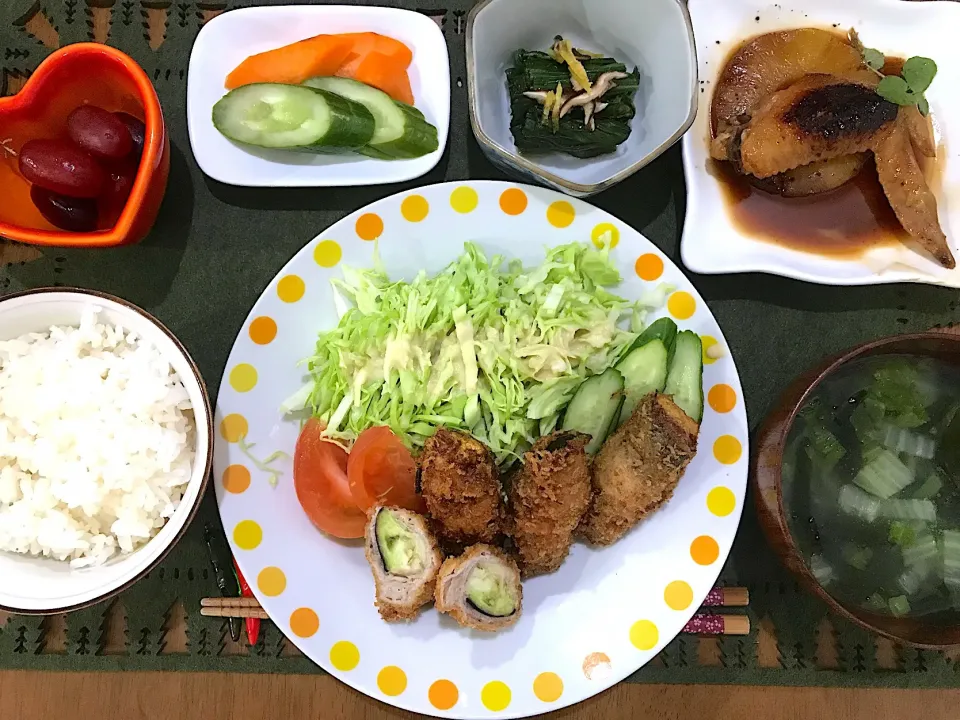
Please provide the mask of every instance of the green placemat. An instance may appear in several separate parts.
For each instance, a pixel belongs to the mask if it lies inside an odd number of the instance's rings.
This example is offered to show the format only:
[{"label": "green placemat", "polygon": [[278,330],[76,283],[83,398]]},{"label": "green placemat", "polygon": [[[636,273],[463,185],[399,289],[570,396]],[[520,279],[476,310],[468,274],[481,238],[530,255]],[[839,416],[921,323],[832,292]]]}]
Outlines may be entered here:
[{"label": "green placemat", "polygon": [[[11,94],[50,51],[61,44],[93,39],[115,45],[135,58],[153,78],[163,105],[172,143],[171,183],[154,232],[138,246],[93,252],[59,249],[4,255],[15,260],[0,273],[0,293],[57,284],[95,288],[122,296],[154,312],[189,347],[215,397],[227,355],[250,307],[283,264],[321,230],[352,211],[414,184],[384,187],[281,190],[232,188],[205,178],[192,159],[185,122],[186,71],[191,44],[203,23],[220,12],[254,2],[173,2],[169,0],[0,0],[0,93]],[[266,621],[256,648],[231,642],[224,622],[199,616],[199,598],[217,594],[202,539],[203,525],[220,523],[211,489],[191,530],[160,567],[115,601],[65,616],[0,618],[0,668],[230,671],[320,673]],[[711,639],[681,636],[630,680],[646,682],[888,686],[960,686],[958,667],[941,653],[897,648],[827,615],[824,605],[802,594],[766,547],[749,504],[734,550],[720,577],[725,584],[749,587],[754,631],[750,637]],[[860,341],[957,320],[957,292],[928,286],[827,288],[761,275],[692,278],[723,327],[739,366],[752,428],[756,427],[790,379],[823,357]],[[679,263],[678,243],[686,196],[678,147],[637,175],[593,202],[636,227]],[[451,143],[439,167],[416,184],[462,179],[498,179],[502,177],[484,158],[469,132],[465,80],[465,17],[473,0],[378,1],[421,11],[441,22],[451,54],[453,103]]]}]

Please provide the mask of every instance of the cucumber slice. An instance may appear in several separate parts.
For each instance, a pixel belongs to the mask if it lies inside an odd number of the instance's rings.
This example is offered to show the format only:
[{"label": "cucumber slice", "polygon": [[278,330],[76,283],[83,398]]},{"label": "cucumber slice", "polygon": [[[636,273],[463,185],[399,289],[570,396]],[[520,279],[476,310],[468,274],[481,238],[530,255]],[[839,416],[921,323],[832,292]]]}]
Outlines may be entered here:
[{"label": "cucumber slice", "polygon": [[265,148],[323,151],[327,148],[359,148],[374,138],[375,118],[365,106],[333,93],[301,86],[270,83],[244,85],[226,94],[213,108],[213,123],[222,134],[232,140],[249,145]]},{"label": "cucumber slice", "polygon": [[660,340],[664,345],[668,353],[667,360],[668,368],[672,361],[678,329],[676,324],[671,318],[665,317],[655,321],[646,328],[640,335],[631,347],[631,351],[641,348],[654,340]]},{"label": "cucumber slice", "polygon": [[588,454],[595,454],[600,448],[619,417],[624,398],[624,377],[618,370],[611,368],[601,374],[590,377],[581,384],[566,410],[562,429],[580,432],[590,435],[591,439],[585,449]]},{"label": "cucumber slice", "polygon": [[699,423],[703,413],[703,400],[702,377],[703,372],[702,343],[699,335],[691,331],[683,331],[677,335],[674,356],[670,366],[664,391],[665,394],[672,395],[675,403],[691,418]]},{"label": "cucumber slice", "polygon": [[678,332],[678,328],[675,322],[671,318],[665,317],[655,321],[644,330],[633,345],[633,349],[640,348],[654,340],[660,340],[668,351],[672,354]]},{"label": "cucumber slice", "polygon": [[357,152],[379,159],[406,159],[420,157],[435,151],[439,146],[437,129],[426,121],[422,113],[415,108],[393,100],[390,96],[378,89],[350,79],[334,77],[317,77],[306,80],[305,85],[337,94],[365,106],[375,118],[376,125],[373,137],[367,145]]},{"label": "cucumber slice", "polygon": [[622,424],[631,416],[642,398],[652,392],[662,391],[666,385],[668,370],[668,358],[669,354],[664,342],[660,339],[655,339],[629,353],[615,368],[623,375],[625,384],[624,391],[625,399],[617,425]]}]

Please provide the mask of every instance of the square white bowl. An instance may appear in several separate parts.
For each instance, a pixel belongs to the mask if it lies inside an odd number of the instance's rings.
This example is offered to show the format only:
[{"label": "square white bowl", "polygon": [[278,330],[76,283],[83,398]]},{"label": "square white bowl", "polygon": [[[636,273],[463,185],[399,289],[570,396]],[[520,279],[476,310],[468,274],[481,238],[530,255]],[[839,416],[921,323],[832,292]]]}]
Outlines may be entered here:
[{"label": "square white bowl", "polygon": [[692,271],[705,274],[764,272],[827,285],[867,285],[900,282],[916,282],[960,287],[960,270],[948,270],[904,246],[875,248],[859,258],[838,258],[803,252],[751,237],[733,223],[719,180],[709,172],[710,106],[715,83],[731,52],[745,40],[767,32],[804,27],[816,27],[844,32],[855,27],[866,46],[896,57],[928,56],[938,63],[938,74],[927,93],[938,141],[947,151],[940,153],[942,181],[937,195],[941,224],[956,254],[960,246],[953,232],[960,230],[960,135],[956,134],[960,125],[960,57],[956,50],[955,28],[960,28],[960,2],[906,2],[899,0],[778,0],[758,3],[754,0],[689,0],[696,38],[703,92],[699,94],[700,108],[696,122],[682,141],[687,193],[687,211],[681,243],[682,262]]},{"label": "square white bowl", "polygon": [[[697,65],[690,20],[684,0],[486,0],[472,10],[467,25],[467,60],[470,115],[474,133],[486,156],[504,172],[521,180],[536,182],[580,198],[606,190],[638,171],[675,143],[691,125],[697,110]],[[602,53],[640,71],[642,80],[636,98],[637,112],[629,139],[610,155],[584,160],[560,154],[520,155],[510,131],[511,112],[505,74],[517,50],[547,50],[558,33],[570,40],[576,46]]]},{"label": "square white bowl", "polygon": [[[187,114],[190,142],[199,167],[211,178],[230,185],[264,187],[308,187],[374,185],[407,181],[422,176],[437,166],[445,149],[449,132],[451,92],[448,50],[442,31],[435,21],[418,12],[382,7],[292,5],[271,7],[252,7],[225,12],[207,23],[198,35],[193,48],[188,71]],[[378,32],[407,44],[413,52],[413,61],[408,71],[417,107],[438,130],[439,144],[437,151],[416,159],[384,161],[353,154],[319,155],[242,147],[219,134],[212,122],[212,107],[227,92],[223,81],[246,57],[320,34],[331,34],[366,31]]]},{"label": "square white bowl", "polygon": [[198,370],[185,349],[171,332],[145,311],[117,298],[91,291],[62,288],[45,288],[11,295],[0,300],[0,339],[10,339],[31,332],[46,332],[54,325],[78,326],[85,311],[93,307],[100,308],[99,319],[137,333],[143,340],[154,345],[175,370],[190,397],[195,419],[195,457],[184,495],[172,516],[154,537],[131,554],[115,556],[101,566],[74,569],[66,562],[0,551],[0,610],[26,614],[45,614],[67,612],[104,600],[129,587],[159,563],[182,536],[200,505],[212,464],[212,414],[206,390]]}]

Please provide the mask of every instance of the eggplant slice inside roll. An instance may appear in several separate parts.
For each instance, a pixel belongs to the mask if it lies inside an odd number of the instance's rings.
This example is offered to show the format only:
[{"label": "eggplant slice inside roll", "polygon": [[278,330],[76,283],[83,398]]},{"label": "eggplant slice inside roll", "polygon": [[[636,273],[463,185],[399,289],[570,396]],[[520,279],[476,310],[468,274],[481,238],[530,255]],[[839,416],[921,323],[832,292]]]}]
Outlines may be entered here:
[{"label": "eggplant slice inside roll", "polygon": [[376,606],[385,621],[400,621],[414,619],[423,607],[433,599],[435,586],[442,559],[437,543],[424,518],[416,513],[393,507],[377,506],[371,511],[365,530],[366,556],[374,576],[376,591]]},{"label": "eggplant slice inside roll", "polygon": [[451,615],[461,625],[478,630],[492,632],[511,626],[519,619],[522,607],[522,589],[519,570],[515,561],[498,549],[485,544],[478,544],[469,548],[459,557],[447,559],[442,565],[436,587],[435,604],[438,611]]}]

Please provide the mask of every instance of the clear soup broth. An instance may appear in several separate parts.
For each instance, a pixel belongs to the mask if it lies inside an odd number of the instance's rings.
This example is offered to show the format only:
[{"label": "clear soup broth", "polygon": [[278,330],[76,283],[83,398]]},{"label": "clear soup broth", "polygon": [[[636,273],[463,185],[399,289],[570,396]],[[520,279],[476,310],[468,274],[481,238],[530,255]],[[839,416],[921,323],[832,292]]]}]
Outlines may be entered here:
[{"label": "clear soup broth", "polygon": [[791,532],[807,564],[822,586],[840,602],[890,616],[941,616],[945,622],[955,622],[960,606],[960,483],[955,482],[960,468],[960,367],[932,358],[906,355],[882,355],[853,360],[818,385],[800,411],[788,437],[783,464],[783,497]]}]

